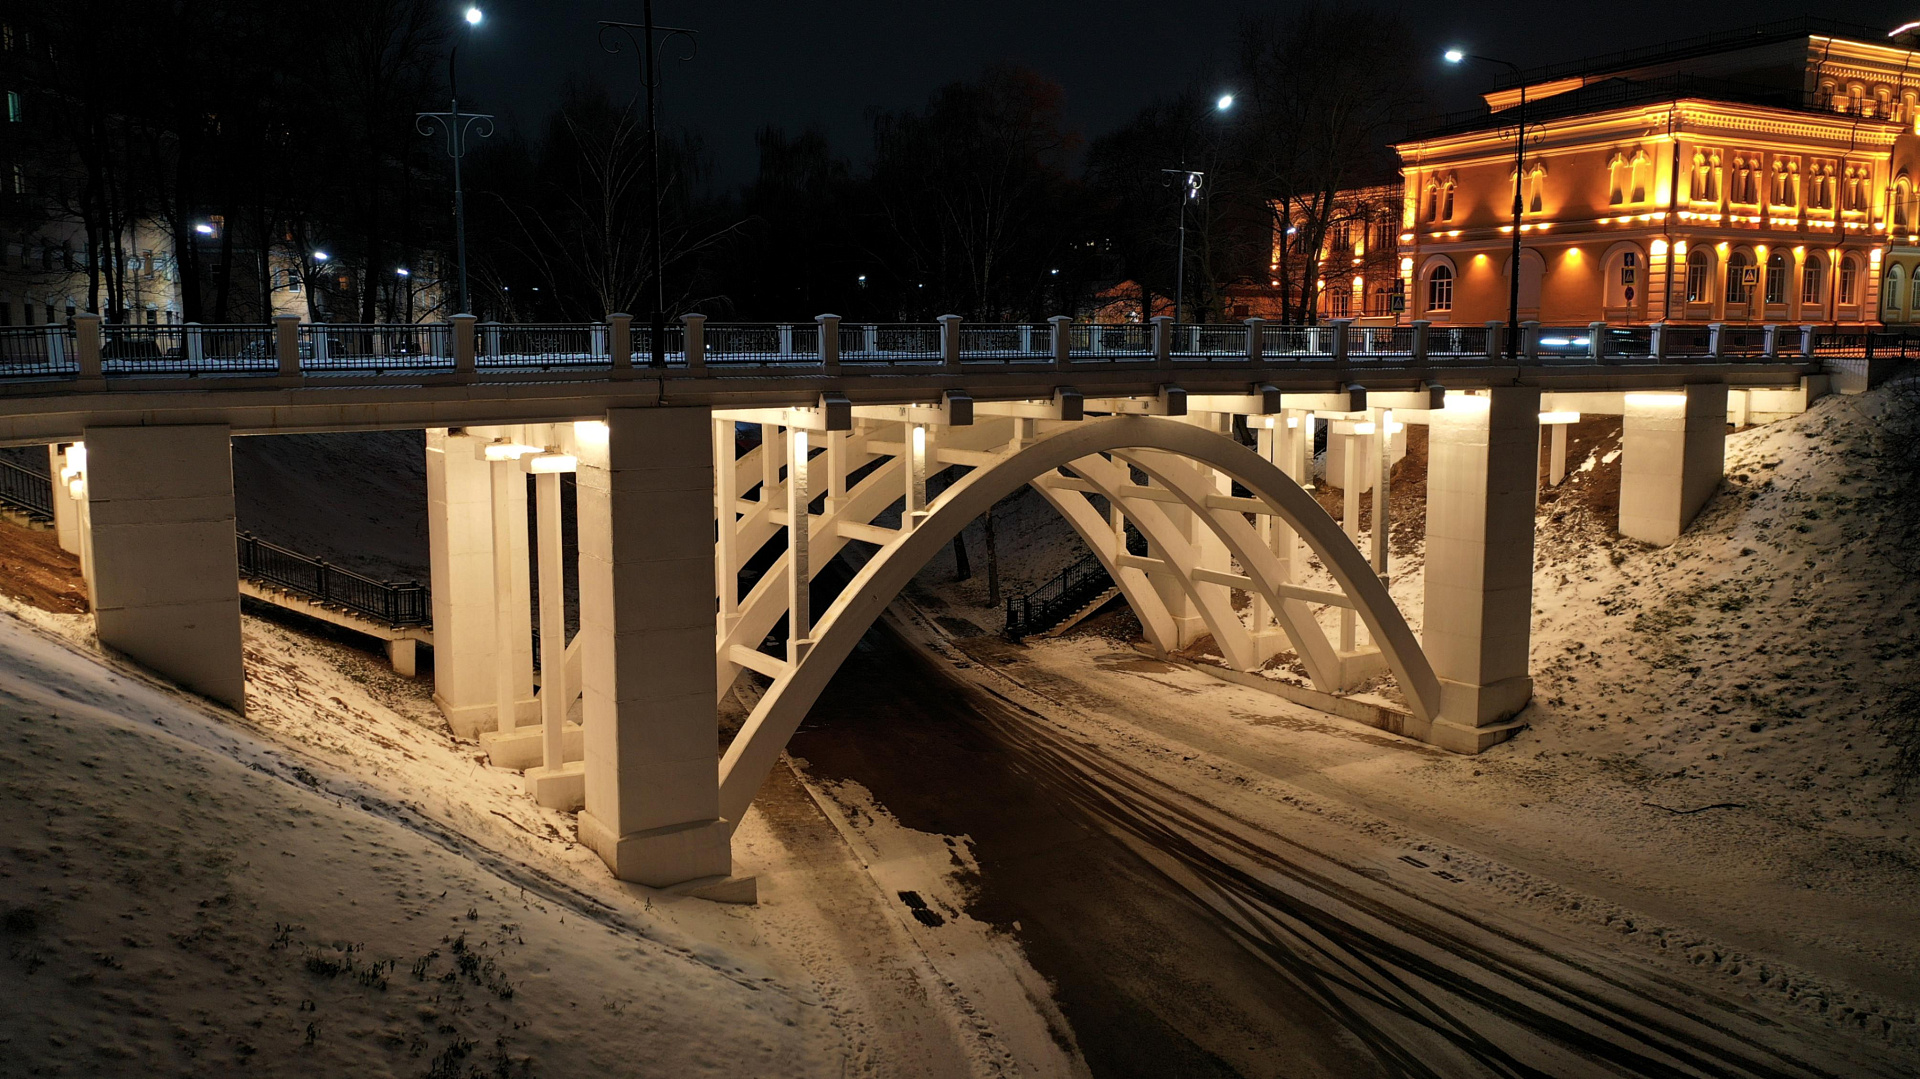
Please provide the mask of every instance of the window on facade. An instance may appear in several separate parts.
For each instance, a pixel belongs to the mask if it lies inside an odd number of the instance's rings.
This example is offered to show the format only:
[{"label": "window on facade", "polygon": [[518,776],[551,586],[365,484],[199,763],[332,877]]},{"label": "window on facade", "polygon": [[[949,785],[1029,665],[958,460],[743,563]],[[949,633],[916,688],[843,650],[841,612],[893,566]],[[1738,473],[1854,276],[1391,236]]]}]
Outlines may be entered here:
[{"label": "window on facade", "polygon": [[0,24],[0,49],[11,52],[15,46],[15,32],[11,24]]},{"label": "window on facade", "polygon": [[1818,255],[1809,255],[1804,266],[1801,303],[1818,305],[1823,302],[1824,275],[1824,266]]},{"label": "window on facade", "polygon": [[1797,163],[1777,158],[1772,161],[1772,177],[1770,201],[1774,207],[1797,207]]},{"label": "window on facade", "polygon": [[1759,200],[1759,172],[1760,164],[1758,158],[1750,155],[1735,155],[1731,191],[1731,201],[1742,205],[1756,205]]},{"label": "window on facade", "polygon": [[1810,208],[1832,210],[1834,203],[1834,167],[1832,162],[1809,162],[1808,171],[1809,187],[1807,204]]},{"label": "window on facade", "polygon": [[1720,202],[1720,180],[1722,159],[1720,150],[1703,148],[1695,151],[1690,177],[1689,196],[1694,202]]},{"label": "window on facade", "polygon": [[1526,213],[1541,213],[1544,207],[1544,188],[1546,169],[1544,165],[1536,162],[1529,167],[1527,175],[1526,200]]},{"label": "window on facade", "polygon": [[1329,290],[1327,294],[1327,303],[1329,318],[1343,318],[1348,316],[1351,300],[1351,294],[1347,288],[1342,287]]},{"label": "window on facade", "polygon": [[1427,203],[1425,219],[1430,222],[1440,220],[1440,185],[1435,181],[1430,180],[1427,186]]},{"label": "window on facade", "polygon": [[1705,250],[1695,249],[1688,253],[1686,287],[1687,303],[1705,303],[1711,300],[1712,257]]},{"label": "window on facade", "polygon": [[1852,305],[1858,302],[1856,293],[1858,281],[1858,260],[1849,255],[1840,262],[1838,276],[1838,302],[1843,305]]},{"label": "window on facade", "polygon": [[1450,176],[1442,185],[1442,218],[1451,221],[1454,215],[1456,183]]},{"label": "window on facade", "polygon": [[1893,118],[1893,111],[1891,103],[1891,93],[1888,88],[1880,87],[1875,90],[1875,103],[1873,115],[1882,117]]},{"label": "window on facade", "polygon": [[1881,293],[1883,307],[1889,312],[1898,310],[1903,294],[1901,273],[1898,265],[1889,265],[1883,275]]},{"label": "window on facade", "polygon": [[1870,168],[1866,166],[1848,165],[1845,170],[1844,181],[1845,209],[1849,211],[1862,211],[1866,209],[1869,202]]},{"label": "window on facade", "polygon": [[289,293],[299,294],[302,290],[303,284],[301,277],[293,271],[287,271],[287,277],[286,288]]},{"label": "window on facade", "polygon": [[1786,300],[1788,275],[1786,258],[1781,254],[1776,252],[1769,255],[1766,266],[1764,301],[1771,305],[1784,304]]},{"label": "window on facade", "polygon": [[22,101],[20,94],[16,91],[9,90],[6,95],[7,117],[9,122],[14,123],[21,122],[23,118]]},{"label": "window on facade", "polygon": [[1626,201],[1627,186],[1631,183],[1631,165],[1623,153],[1615,152],[1609,160],[1609,205],[1619,205]]},{"label": "window on facade", "polygon": [[1727,302],[1735,304],[1744,304],[1750,300],[1753,289],[1754,266],[1751,256],[1744,252],[1735,251],[1728,261],[1725,292]]},{"label": "window on facade", "polygon": [[1903,174],[1895,183],[1890,196],[1892,224],[1897,229],[1906,229],[1910,227],[1911,214],[1909,205],[1912,194],[1910,181]]},{"label": "window on facade", "polygon": [[1632,158],[1631,175],[1630,202],[1643,203],[1647,200],[1652,178],[1653,165],[1650,155],[1644,150],[1636,150]]},{"label": "window on facade", "polygon": [[1847,93],[1846,111],[1856,115],[1863,115],[1865,107],[1865,87],[1858,83],[1848,86]]},{"label": "window on facade", "polygon": [[1444,264],[1434,268],[1428,279],[1427,310],[1432,311],[1450,311],[1452,306],[1454,279],[1452,269]]},{"label": "window on facade", "polygon": [[1920,273],[1916,273],[1912,278],[1910,287],[1911,291],[1909,306],[1910,310],[1920,313]]},{"label": "window on facade", "polygon": [[14,195],[23,195],[26,191],[23,165],[17,163],[11,166],[11,190]]}]

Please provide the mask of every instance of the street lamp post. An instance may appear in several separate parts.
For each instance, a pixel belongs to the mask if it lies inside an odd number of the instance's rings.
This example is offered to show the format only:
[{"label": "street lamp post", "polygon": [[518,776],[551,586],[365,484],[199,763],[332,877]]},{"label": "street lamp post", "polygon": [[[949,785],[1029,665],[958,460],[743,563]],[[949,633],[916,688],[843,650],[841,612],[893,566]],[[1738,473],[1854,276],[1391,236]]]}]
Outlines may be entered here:
[{"label": "street lamp post", "polygon": [[[466,152],[468,130],[476,125],[485,125],[479,132],[481,138],[490,137],[493,132],[493,117],[489,114],[461,113],[458,106],[456,61],[458,48],[457,43],[449,52],[450,110],[446,112],[424,112],[416,114],[416,131],[425,136],[433,135],[432,124],[437,121],[445,131],[447,138],[447,149],[452,162],[460,313],[471,314],[464,226],[464,202],[460,163]],[[478,26],[484,16],[477,7],[468,7],[464,17],[469,26]]]},{"label": "street lamp post", "polygon": [[[618,39],[609,37],[606,31],[619,30],[635,48],[641,81],[646,92],[646,116],[648,147],[648,174],[652,224],[652,269],[655,288],[655,300],[651,316],[650,366],[665,367],[665,308],[663,266],[663,244],[658,153],[657,92],[660,85],[658,49],[674,37],[680,36],[697,52],[697,31],[688,28],[658,26],[654,23],[652,0],[644,0],[642,23],[600,20],[602,48],[611,53],[619,52]],[[680,57],[683,62],[693,60],[694,51]],[[664,32],[664,37],[655,43],[656,32]]]},{"label": "street lamp post", "polygon": [[[1182,168],[1162,169],[1163,174],[1168,175],[1170,184],[1177,176],[1182,187],[1177,230],[1176,292],[1173,316],[1176,322],[1181,318],[1184,302],[1184,285],[1186,273],[1185,247],[1188,203],[1199,199],[1204,185],[1205,172]],[[1234,105],[1234,94],[1223,94],[1216,100],[1213,111],[1220,114],[1227,111]]]},{"label": "street lamp post", "polygon": [[1521,229],[1523,214],[1523,204],[1526,86],[1522,70],[1510,61],[1473,54],[1468,54],[1459,49],[1449,49],[1443,56],[1449,63],[1459,64],[1467,59],[1504,66],[1513,73],[1519,85],[1520,95],[1517,110],[1517,132],[1515,147],[1514,185],[1512,206],[1508,333],[1507,350],[1509,359],[1517,364],[1519,344],[1519,299],[1521,268]]}]

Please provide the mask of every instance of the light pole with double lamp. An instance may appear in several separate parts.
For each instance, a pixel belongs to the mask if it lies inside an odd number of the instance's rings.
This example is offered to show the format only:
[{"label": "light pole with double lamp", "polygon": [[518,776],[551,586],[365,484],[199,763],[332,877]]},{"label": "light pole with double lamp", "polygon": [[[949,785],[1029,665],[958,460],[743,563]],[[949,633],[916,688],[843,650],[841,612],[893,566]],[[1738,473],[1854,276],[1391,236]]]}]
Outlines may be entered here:
[{"label": "light pole with double lamp", "polygon": [[1526,87],[1522,70],[1510,61],[1469,53],[1454,47],[1443,54],[1447,62],[1457,64],[1470,60],[1504,66],[1514,74],[1519,90],[1519,98],[1516,117],[1518,129],[1516,136],[1511,230],[1512,234],[1509,279],[1509,314],[1506,345],[1509,359],[1517,364],[1519,345],[1519,299],[1521,270],[1523,201]]},{"label": "light pole with double lamp", "polygon": [[[447,135],[447,150],[452,161],[459,293],[459,313],[472,314],[468,284],[461,163],[467,148],[467,135],[470,128],[480,125],[480,138],[489,137],[493,131],[493,117],[487,114],[461,113],[458,106],[456,61],[458,49],[457,43],[449,54],[450,108],[448,112],[424,112],[416,114],[416,129],[421,135],[432,136],[432,122],[438,122]],[[483,13],[476,7],[469,6],[463,16],[469,27],[476,27],[483,21]]]}]

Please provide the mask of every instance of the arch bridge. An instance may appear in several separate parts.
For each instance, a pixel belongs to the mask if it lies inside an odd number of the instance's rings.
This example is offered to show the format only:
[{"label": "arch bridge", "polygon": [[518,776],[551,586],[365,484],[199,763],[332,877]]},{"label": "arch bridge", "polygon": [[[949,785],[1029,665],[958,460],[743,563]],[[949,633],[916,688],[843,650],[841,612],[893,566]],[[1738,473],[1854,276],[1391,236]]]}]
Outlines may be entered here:
[{"label": "arch bridge", "polygon": [[[435,698],[457,733],[481,739],[497,765],[521,768],[543,804],[581,807],[580,836],[624,879],[726,898],[752,886],[733,876],[730,836],[795,728],[863,632],[918,570],[975,516],[1021,486],[1035,487],[1108,568],[1155,647],[1171,653],[1210,636],[1225,666],[1252,672],[1289,653],[1322,695],[1385,681],[1400,703],[1399,733],[1459,752],[1475,753],[1509,735],[1527,701],[1534,511],[1542,435],[1577,412],[1621,414],[1626,430],[1621,531],[1651,542],[1670,543],[1720,482],[1727,419],[1795,414],[1822,388],[1818,368],[1805,362],[1578,364],[1536,368],[1399,360],[1359,368],[1342,357],[1278,366],[1252,349],[1238,360],[894,369],[599,371],[511,378],[326,380],[10,387],[0,402],[0,443],[50,445],[61,512],[83,557],[101,642],[233,708],[245,707],[233,539],[232,436],[408,428],[426,430]],[[1429,427],[1424,596],[1403,610],[1388,593],[1388,487],[1406,424]],[[716,745],[715,700],[746,670],[772,682],[724,755]],[[578,633],[565,639],[561,476],[576,478]],[[1327,475],[1348,501],[1340,525],[1307,492],[1317,431],[1328,433]],[[860,568],[824,611],[811,609],[814,569],[852,547]],[[1144,556],[1127,551],[1129,525],[1148,540]],[[744,424],[760,436],[744,453],[736,445]],[[1359,531],[1363,497],[1379,526]]]}]

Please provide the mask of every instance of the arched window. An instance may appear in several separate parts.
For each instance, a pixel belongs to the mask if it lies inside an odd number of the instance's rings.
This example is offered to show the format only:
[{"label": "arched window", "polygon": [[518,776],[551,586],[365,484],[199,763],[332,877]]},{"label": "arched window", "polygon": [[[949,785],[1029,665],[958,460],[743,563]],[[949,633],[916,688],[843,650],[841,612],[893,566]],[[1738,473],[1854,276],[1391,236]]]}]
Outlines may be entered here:
[{"label": "arched window", "polygon": [[1328,289],[1327,294],[1328,318],[1344,318],[1349,316],[1351,303],[1351,292],[1349,288],[1343,286]]},{"label": "arched window", "polygon": [[1711,282],[1713,267],[1713,258],[1706,249],[1695,248],[1688,253],[1687,260],[1686,297],[1688,303],[1706,303],[1711,301]]},{"label": "arched window", "polygon": [[1537,161],[1528,166],[1526,173],[1526,184],[1524,189],[1525,201],[1525,212],[1530,213],[1541,213],[1544,207],[1544,179],[1547,170],[1545,165]]},{"label": "arched window", "polygon": [[1898,263],[1887,266],[1883,275],[1881,290],[1883,309],[1888,312],[1897,312],[1904,295],[1902,273]]},{"label": "arched window", "polygon": [[1838,110],[1843,110],[1843,105],[1837,94],[1837,89],[1835,81],[1831,79],[1825,79],[1820,82],[1816,97],[1816,107],[1826,107],[1830,106]]},{"label": "arched window", "polygon": [[1787,263],[1785,256],[1775,251],[1768,256],[1766,267],[1764,302],[1770,305],[1786,304],[1788,276]]},{"label": "arched window", "polygon": [[1735,251],[1729,258],[1726,277],[1725,298],[1729,304],[1745,304],[1750,300],[1753,288],[1752,275],[1754,268],[1752,256],[1744,251]]},{"label": "arched window", "polygon": [[1849,85],[1847,89],[1847,107],[1845,111],[1857,116],[1864,115],[1866,95],[1865,88],[1862,84],[1855,83]]},{"label": "arched window", "polygon": [[1453,301],[1454,277],[1452,269],[1444,263],[1435,267],[1429,275],[1427,289],[1427,310],[1431,312],[1446,312],[1451,310]]},{"label": "arched window", "polygon": [[1874,107],[1871,115],[1883,117],[1892,118],[1891,93],[1889,88],[1883,86],[1875,88],[1874,95]]},{"label": "arched window", "polygon": [[1450,174],[1442,185],[1442,217],[1446,220],[1452,220],[1454,216],[1456,183],[1455,179]]},{"label": "arched window", "polygon": [[1819,256],[1809,254],[1803,268],[1803,274],[1801,303],[1811,305],[1821,305],[1824,301],[1824,264]]},{"label": "arched window", "polygon": [[1853,305],[1859,303],[1857,294],[1859,270],[1858,258],[1848,254],[1840,261],[1838,273],[1838,303],[1842,305]]},{"label": "arched window", "polygon": [[1911,213],[1909,203],[1912,195],[1911,184],[1907,176],[1903,175],[1896,180],[1891,193],[1891,216],[1894,229],[1906,229],[1910,228]]},{"label": "arched window", "polygon": [[1609,205],[1621,205],[1626,199],[1626,189],[1631,180],[1631,167],[1627,158],[1623,153],[1617,151],[1609,158]]},{"label": "arched window", "polygon": [[1643,149],[1637,149],[1633,155],[1631,165],[1631,175],[1632,183],[1630,199],[1635,203],[1642,203],[1648,200],[1648,192],[1651,186],[1652,162],[1650,155]]},{"label": "arched window", "polygon": [[1920,312],[1920,271],[1913,275],[1911,282],[1911,295],[1909,301],[1909,311]]}]

